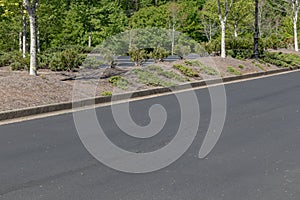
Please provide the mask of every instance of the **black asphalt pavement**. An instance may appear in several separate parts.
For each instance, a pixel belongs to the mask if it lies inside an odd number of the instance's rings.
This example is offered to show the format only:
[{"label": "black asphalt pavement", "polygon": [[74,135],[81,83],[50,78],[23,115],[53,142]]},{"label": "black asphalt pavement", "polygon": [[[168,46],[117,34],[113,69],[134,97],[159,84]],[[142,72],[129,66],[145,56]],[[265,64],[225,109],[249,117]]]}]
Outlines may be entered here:
[{"label": "black asphalt pavement", "polygon": [[[178,160],[166,168],[158,171],[146,174],[129,174],[116,171],[105,166],[92,157],[84,147],[80,140],[75,127],[72,114],[67,114],[0,126],[0,199],[9,200],[162,200],[300,200],[300,71],[287,74],[225,85],[227,96],[227,117],[221,138],[213,150],[206,159],[198,159],[198,153],[209,123],[211,106],[208,89],[195,90],[199,100],[201,117],[198,134],[194,142],[187,152]],[[148,108],[154,104],[160,104],[164,106],[168,114],[166,125],[158,135],[149,139],[134,139],[124,134],[115,124],[109,107],[98,108],[97,113],[100,122],[108,137],[116,144],[124,149],[136,152],[141,151],[145,152],[156,150],[171,141],[178,128],[180,120],[180,111],[178,102],[173,94],[149,99],[131,102],[130,107],[131,114],[136,123],[142,125],[149,123]]]}]

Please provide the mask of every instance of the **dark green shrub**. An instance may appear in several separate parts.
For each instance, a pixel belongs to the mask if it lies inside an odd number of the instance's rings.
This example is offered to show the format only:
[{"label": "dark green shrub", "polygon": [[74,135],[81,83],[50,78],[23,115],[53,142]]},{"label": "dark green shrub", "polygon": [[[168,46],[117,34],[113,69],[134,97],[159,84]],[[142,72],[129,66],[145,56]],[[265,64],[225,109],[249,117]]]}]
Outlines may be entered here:
[{"label": "dark green shrub", "polygon": [[16,61],[17,62],[15,62],[11,64],[10,63],[11,70],[15,71],[20,70],[24,70],[24,66],[20,63]]},{"label": "dark green shrub", "polygon": [[159,47],[158,48],[154,48],[153,51],[148,54],[149,56],[149,58],[152,58],[156,61],[155,62],[159,61],[163,61],[164,58],[170,55],[170,52],[163,48]]},{"label": "dark green shrub", "polygon": [[53,71],[72,71],[78,68],[82,63],[86,56],[86,55],[81,54],[77,51],[71,49],[67,49],[66,51],[53,53],[48,55],[49,56],[48,60],[49,64],[49,69]]},{"label": "dark green shrub", "polygon": [[243,65],[239,65],[240,66],[238,66],[240,70],[241,68],[241,70],[245,68]]},{"label": "dark green shrub", "polygon": [[294,54],[288,54],[273,52],[266,52],[261,56],[261,60],[266,63],[272,64],[278,66],[278,67],[289,68],[299,67],[300,65],[300,58],[298,55]]}]

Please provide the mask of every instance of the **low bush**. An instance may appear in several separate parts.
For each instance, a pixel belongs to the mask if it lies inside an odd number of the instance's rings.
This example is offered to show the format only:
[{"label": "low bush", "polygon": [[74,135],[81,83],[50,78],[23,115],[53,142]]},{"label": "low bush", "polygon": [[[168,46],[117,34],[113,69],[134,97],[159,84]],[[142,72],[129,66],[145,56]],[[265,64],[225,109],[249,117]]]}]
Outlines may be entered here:
[{"label": "low bush", "polygon": [[132,48],[129,52],[129,54],[131,58],[132,61],[136,63],[135,64],[136,66],[140,66],[145,62],[148,57],[148,55],[146,51],[144,49]]},{"label": "low bush", "polygon": [[156,75],[162,76],[168,79],[172,79],[177,81],[182,82],[188,81],[188,79],[184,77],[183,77],[176,73],[172,71],[167,71],[162,68],[158,66],[152,65],[153,66],[149,66],[148,68],[150,71],[154,71],[158,74]]},{"label": "low bush", "polygon": [[242,65],[237,66],[239,67],[239,69],[243,70],[245,67]]},{"label": "low bush", "polygon": [[184,66],[179,64],[175,64],[174,63],[173,68],[179,71],[184,75],[190,77],[199,77],[199,74],[192,69],[186,66]]},{"label": "low bush", "polygon": [[62,52],[58,52],[50,54],[46,60],[47,63],[48,61],[48,66],[50,70],[55,71],[73,71],[79,67],[83,62],[87,55],[81,54],[77,51],[70,49],[68,49]]},{"label": "low bush", "polygon": [[159,87],[157,86],[169,87],[175,85],[173,82],[165,81],[156,76],[155,74],[143,69],[134,69],[132,72],[137,75],[137,81],[146,85],[150,86]]},{"label": "low bush", "polygon": [[185,63],[186,64],[189,66],[192,66],[199,67],[201,73],[214,76],[217,75],[219,75],[219,72],[213,68],[205,65],[198,60],[186,60]]},{"label": "low bush", "polygon": [[12,70],[28,70],[30,65],[30,55],[29,57],[28,53],[24,59],[22,53],[17,51],[13,51],[13,52],[4,53],[0,53],[0,67],[7,66],[11,66]]},{"label": "low bush", "polygon": [[242,73],[233,67],[229,66],[227,68],[227,72],[231,73],[229,74],[238,75],[242,75]]},{"label": "low bush", "polygon": [[104,91],[100,94],[103,96],[112,96],[114,94],[112,92],[108,91]]},{"label": "low bush", "polygon": [[148,55],[148,57],[154,59],[156,63],[158,61],[163,61],[164,58],[170,55],[170,52],[163,48],[159,47],[158,48],[154,48],[153,51],[151,51]]},{"label": "low bush", "polygon": [[130,85],[129,81],[124,78],[120,76],[114,76],[110,78],[109,77],[109,82],[113,84],[112,85],[119,88],[123,90],[127,90]]},{"label": "low bush", "polygon": [[261,56],[261,60],[264,62],[278,66],[278,67],[289,68],[299,67],[300,65],[300,58],[298,55],[294,54],[286,54],[279,52],[266,52]]},{"label": "low bush", "polygon": [[83,61],[82,66],[82,67],[92,69],[96,69],[100,67],[101,65],[105,64],[104,61],[99,60],[94,57],[88,57]]}]

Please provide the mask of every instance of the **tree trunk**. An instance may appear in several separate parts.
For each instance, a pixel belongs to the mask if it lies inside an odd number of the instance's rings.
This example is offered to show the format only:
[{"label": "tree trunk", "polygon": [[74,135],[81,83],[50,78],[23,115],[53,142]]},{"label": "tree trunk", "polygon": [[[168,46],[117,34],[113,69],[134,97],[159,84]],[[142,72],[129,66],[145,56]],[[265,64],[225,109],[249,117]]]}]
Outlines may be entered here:
[{"label": "tree trunk", "polygon": [[38,27],[37,34],[37,52],[40,53],[41,52],[40,43],[40,32]]},{"label": "tree trunk", "polygon": [[22,52],[23,51],[23,47],[22,36],[22,32],[19,32],[19,51]]},{"label": "tree trunk", "polygon": [[93,33],[89,32],[88,45],[88,47],[91,47],[92,45],[92,34]]},{"label": "tree trunk", "polygon": [[234,25],[234,37],[237,38],[238,36],[238,26],[236,22]]},{"label": "tree trunk", "polygon": [[173,26],[175,26],[173,23],[172,27],[171,42],[171,55],[173,56],[174,55],[175,41],[175,27]]},{"label": "tree trunk", "polygon": [[36,25],[36,20],[35,11],[32,10],[32,12],[29,12],[30,26],[30,75],[37,75],[37,42]]},{"label": "tree trunk", "polygon": [[22,42],[23,44],[23,48],[22,50],[23,58],[27,57],[26,56],[26,44],[27,44],[26,40],[27,34],[27,29],[26,31],[27,27],[26,22],[26,17],[23,13],[22,23],[24,24],[22,24],[23,28],[23,35],[22,33],[23,37],[23,42]]},{"label": "tree trunk", "polygon": [[299,51],[298,44],[298,36],[297,25],[298,17],[298,13],[295,13],[294,20],[293,18],[294,33],[294,41],[295,51],[299,52],[297,51]]},{"label": "tree trunk", "polygon": [[223,21],[221,21],[221,31],[222,29],[221,38],[221,56],[222,58],[226,58],[226,42],[225,44],[226,40],[225,42],[226,27],[226,23],[223,19]]}]

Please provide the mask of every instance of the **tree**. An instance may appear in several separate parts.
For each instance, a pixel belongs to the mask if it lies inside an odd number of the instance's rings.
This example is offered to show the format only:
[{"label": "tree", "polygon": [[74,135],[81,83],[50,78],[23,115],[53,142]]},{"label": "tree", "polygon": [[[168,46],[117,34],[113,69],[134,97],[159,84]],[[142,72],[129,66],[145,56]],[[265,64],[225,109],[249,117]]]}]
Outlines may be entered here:
[{"label": "tree", "polygon": [[38,0],[23,0],[23,5],[28,14],[30,23],[30,71],[30,75],[37,75],[37,42],[36,23],[36,10],[38,6]]},{"label": "tree", "polygon": [[289,16],[290,14],[293,23],[294,41],[294,45],[295,51],[299,51],[298,38],[298,28],[297,26],[299,14],[299,10],[300,6],[299,4],[299,0],[269,0],[269,3],[274,6],[274,9],[276,9],[282,12],[284,12],[288,13]]},{"label": "tree", "polygon": [[236,0],[234,4],[230,13],[228,22],[231,27],[233,27],[233,34],[236,39],[239,35],[242,29],[244,30],[248,28],[250,24],[252,31],[253,23],[253,12],[252,12],[254,7],[252,6],[254,5],[252,1],[246,0]]},{"label": "tree", "polygon": [[[235,0],[230,0],[230,3],[229,5],[228,2],[229,0],[224,0],[224,6],[221,5],[221,1],[219,0],[217,0],[218,8],[218,14],[221,26],[221,57],[224,58],[226,57],[226,45],[225,41],[226,33],[226,25],[230,11],[232,8],[234,1]],[[224,10],[222,13],[222,9]]]}]

